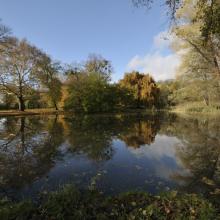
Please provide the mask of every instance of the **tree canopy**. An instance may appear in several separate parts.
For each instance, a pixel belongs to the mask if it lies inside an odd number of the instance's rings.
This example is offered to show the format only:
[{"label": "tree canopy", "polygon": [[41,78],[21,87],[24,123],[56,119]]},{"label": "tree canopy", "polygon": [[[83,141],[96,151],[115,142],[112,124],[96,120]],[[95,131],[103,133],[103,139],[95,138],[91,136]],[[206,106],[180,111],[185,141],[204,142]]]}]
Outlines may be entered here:
[{"label": "tree canopy", "polygon": [[15,38],[9,38],[7,46],[1,44],[1,50],[2,50],[0,58],[0,69],[1,73],[0,78],[0,84],[7,93],[11,93],[16,96],[19,102],[19,109],[23,111],[25,108],[24,102],[26,98],[30,95],[33,90],[39,87],[38,74],[39,72],[38,65],[41,59],[41,52],[35,47],[31,45],[25,40],[19,40]]},{"label": "tree canopy", "polygon": [[126,73],[124,77],[119,83],[120,87],[123,88],[127,89],[132,95],[132,96],[137,108],[144,107],[149,107],[156,106],[158,105],[159,89],[156,84],[156,83],[152,77],[148,74],[146,74],[140,73],[135,71],[130,73]]}]

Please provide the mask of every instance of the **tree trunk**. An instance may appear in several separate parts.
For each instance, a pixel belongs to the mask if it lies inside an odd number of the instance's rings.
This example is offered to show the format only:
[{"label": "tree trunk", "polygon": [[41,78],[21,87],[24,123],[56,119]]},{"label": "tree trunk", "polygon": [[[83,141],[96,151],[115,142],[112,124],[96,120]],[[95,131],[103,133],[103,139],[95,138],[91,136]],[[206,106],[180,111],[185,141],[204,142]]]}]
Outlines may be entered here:
[{"label": "tree trunk", "polygon": [[57,111],[58,109],[58,107],[56,102],[54,102],[54,106]]},{"label": "tree trunk", "polygon": [[23,97],[21,96],[22,97],[18,97],[19,103],[19,111],[24,111],[25,110],[25,106]]}]

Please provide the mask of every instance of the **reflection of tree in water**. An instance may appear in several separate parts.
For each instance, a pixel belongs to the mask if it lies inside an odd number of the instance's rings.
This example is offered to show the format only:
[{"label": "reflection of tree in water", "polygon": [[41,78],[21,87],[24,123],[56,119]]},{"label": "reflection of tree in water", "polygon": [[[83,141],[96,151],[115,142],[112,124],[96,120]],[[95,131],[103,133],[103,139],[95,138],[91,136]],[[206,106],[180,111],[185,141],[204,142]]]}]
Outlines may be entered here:
[{"label": "reflection of tree in water", "polygon": [[0,173],[1,171],[0,188],[7,190],[11,188],[18,188],[23,186],[26,184],[31,183],[37,178],[45,174],[53,165],[53,160],[57,152],[57,148],[63,141],[62,128],[61,124],[57,121],[57,117],[50,118],[30,117],[8,117],[4,123],[4,128],[0,135],[0,140],[4,140],[0,142]]},{"label": "reflection of tree in water", "polygon": [[181,179],[187,183],[186,187],[190,192],[194,192],[198,191],[205,194],[213,193],[219,193],[218,189],[220,189],[220,119],[205,119],[179,118],[172,124],[175,128],[173,134],[182,140],[182,145],[177,147],[177,155],[180,159],[184,166],[190,171],[191,175],[189,176],[183,176],[177,175],[173,178]]},{"label": "reflection of tree in water", "polygon": [[155,138],[156,135],[159,128],[159,122],[157,118],[156,117],[146,118],[142,117],[144,118],[139,118],[134,120],[130,119],[131,120],[127,119],[129,122],[127,129],[120,135],[119,135],[121,140],[122,140],[130,147],[138,148],[145,144],[149,145],[154,142]]},{"label": "reflection of tree in water", "polygon": [[68,139],[71,146],[70,149],[73,153],[86,154],[90,158],[97,161],[102,161],[111,159],[113,155],[114,151],[112,147],[112,142],[113,138],[118,138],[126,142],[127,146],[138,147],[144,144],[149,144],[153,142],[157,131],[159,126],[158,125],[159,121],[154,117],[146,117],[139,115],[128,115],[106,116],[90,116],[81,117],[67,118],[69,129]]},{"label": "reflection of tree in water", "polygon": [[112,137],[114,134],[114,129],[113,129],[115,121],[112,117],[90,116],[79,116],[77,117],[65,119],[67,120],[69,126],[68,131],[69,131],[68,136],[68,140],[70,144],[70,151],[79,154],[87,155],[91,159],[98,161],[102,161],[111,159],[113,155],[112,141]]},{"label": "reflection of tree in water", "polygon": [[34,180],[43,176],[53,167],[56,159],[63,159],[59,150],[59,146],[65,141],[69,142],[68,149],[74,156],[78,154],[87,156],[90,159],[97,162],[110,160],[114,156],[113,139],[118,138],[124,141],[130,146],[136,147],[145,144],[149,144],[154,140],[158,127],[158,118],[139,115],[96,116],[98,115],[68,117],[54,116],[48,116],[44,117],[40,116],[22,117],[8,117],[1,121],[0,128],[0,170],[1,174],[0,183],[0,188],[8,192],[12,189],[16,190],[28,184],[32,184]]}]

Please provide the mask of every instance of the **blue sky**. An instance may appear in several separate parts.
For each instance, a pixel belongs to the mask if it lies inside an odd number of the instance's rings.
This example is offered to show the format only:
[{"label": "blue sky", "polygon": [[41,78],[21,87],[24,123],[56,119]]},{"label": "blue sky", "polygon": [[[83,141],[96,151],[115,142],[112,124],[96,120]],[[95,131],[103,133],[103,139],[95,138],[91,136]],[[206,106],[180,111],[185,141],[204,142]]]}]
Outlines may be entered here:
[{"label": "blue sky", "polygon": [[157,2],[151,10],[142,9],[138,9],[133,6],[130,0],[0,0],[0,17],[3,23],[9,26],[12,30],[14,35],[20,38],[25,38],[29,41],[45,51],[54,59],[62,61],[64,63],[79,62],[84,60],[92,53],[100,54],[107,59],[111,60],[114,68],[113,80],[116,81],[123,77],[125,71],[136,69],[146,72],[150,72],[158,80],[172,77],[169,70],[170,62],[176,62],[174,55],[168,50],[167,45],[160,36],[168,28],[168,18],[166,15],[165,9],[162,5],[163,0]]}]

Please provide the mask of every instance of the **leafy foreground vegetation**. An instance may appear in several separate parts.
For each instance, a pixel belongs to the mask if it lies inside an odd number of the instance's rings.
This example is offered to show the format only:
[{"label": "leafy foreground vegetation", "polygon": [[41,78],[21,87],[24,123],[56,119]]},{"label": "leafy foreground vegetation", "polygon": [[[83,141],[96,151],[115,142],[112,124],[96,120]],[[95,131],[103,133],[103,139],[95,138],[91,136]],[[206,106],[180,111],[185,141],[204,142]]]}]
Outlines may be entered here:
[{"label": "leafy foreground vegetation", "polygon": [[135,192],[118,195],[119,196],[106,197],[95,191],[87,191],[81,192],[71,185],[67,185],[60,191],[50,193],[48,197],[43,199],[41,204],[37,205],[32,202],[27,201],[18,203],[13,203],[5,199],[1,200],[0,217],[2,220],[21,219],[23,220],[28,219],[218,219],[219,217],[213,206],[207,201],[194,194],[187,194],[183,195],[179,194],[175,191],[158,196],[154,196],[141,192]]}]

